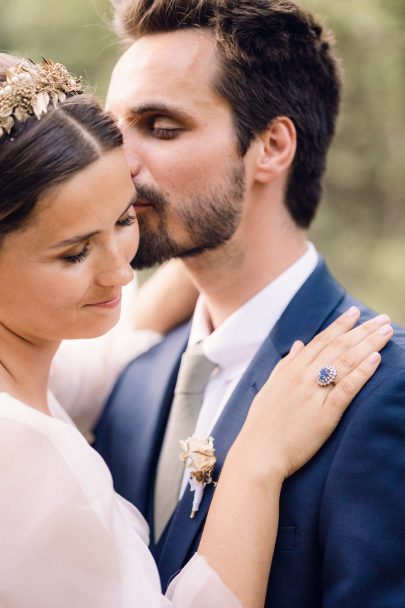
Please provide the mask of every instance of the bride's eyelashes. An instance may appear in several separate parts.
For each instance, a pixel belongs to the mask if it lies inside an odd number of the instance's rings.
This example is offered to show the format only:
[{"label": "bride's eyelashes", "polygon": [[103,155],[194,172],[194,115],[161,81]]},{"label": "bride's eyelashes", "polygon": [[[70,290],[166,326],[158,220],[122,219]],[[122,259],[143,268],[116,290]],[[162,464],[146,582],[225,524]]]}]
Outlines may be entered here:
[{"label": "bride's eyelashes", "polygon": [[[74,264],[82,261],[87,258],[90,252],[90,244],[88,241],[84,246],[80,252],[73,254],[63,256],[62,260],[70,264]],[[131,206],[132,211],[127,212],[125,216],[117,221],[116,224],[117,227],[122,228],[128,227],[132,225],[137,221],[137,217],[135,212]]]},{"label": "bride's eyelashes", "polygon": [[76,254],[65,256],[64,255],[62,259],[66,262],[71,264],[78,263],[87,258],[90,252],[90,250],[89,243],[86,243],[86,244],[80,252]]},{"label": "bride's eyelashes", "polygon": [[116,225],[120,227],[126,227],[131,225],[137,221],[137,217],[135,212],[133,211],[132,213],[128,213],[125,217],[117,221]]}]

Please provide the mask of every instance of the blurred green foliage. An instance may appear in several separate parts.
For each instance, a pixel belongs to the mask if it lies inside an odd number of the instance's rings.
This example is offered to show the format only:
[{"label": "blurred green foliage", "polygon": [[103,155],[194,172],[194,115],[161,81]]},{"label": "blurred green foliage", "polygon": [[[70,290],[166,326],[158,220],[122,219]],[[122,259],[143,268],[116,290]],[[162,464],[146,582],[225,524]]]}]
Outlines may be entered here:
[{"label": "blurred green foliage", "polygon": [[110,72],[119,54],[119,44],[110,27],[112,12],[111,3],[107,0],[11,0],[0,0],[0,51],[13,51],[18,54],[38,60],[42,55],[65,63],[71,71],[84,76],[90,83],[92,87],[101,97],[105,96]]},{"label": "blurred green foliage", "polygon": [[[405,203],[404,184],[405,162],[405,38],[403,34],[405,23],[405,0],[338,0],[302,0],[302,4],[324,18],[336,35],[340,55],[343,59],[345,87],[344,103],[337,134],[330,156],[323,203],[311,233],[311,238],[326,258],[333,272],[350,291],[377,309],[390,313],[394,319],[405,324]],[[74,72],[83,74],[100,97],[105,97],[109,74],[121,49],[109,26],[112,11],[108,0],[11,0],[0,0],[0,49],[15,52],[36,59],[42,55],[62,61]]]}]

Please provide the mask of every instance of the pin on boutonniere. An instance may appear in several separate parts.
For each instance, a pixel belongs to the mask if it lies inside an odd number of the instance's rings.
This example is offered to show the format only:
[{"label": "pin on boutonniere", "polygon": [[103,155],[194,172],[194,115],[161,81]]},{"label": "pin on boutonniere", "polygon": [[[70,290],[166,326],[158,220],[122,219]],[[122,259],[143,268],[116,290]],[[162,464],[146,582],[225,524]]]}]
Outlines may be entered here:
[{"label": "pin on boutonniere", "polygon": [[204,493],[205,486],[213,483],[212,474],[216,461],[213,436],[207,439],[203,439],[193,436],[180,442],[183,450],[179,457],[184,463],[189,472],[189,479],[190,489],[194,494],[192,510],[189,518],[194,518],[199,509],[200,504]]}]

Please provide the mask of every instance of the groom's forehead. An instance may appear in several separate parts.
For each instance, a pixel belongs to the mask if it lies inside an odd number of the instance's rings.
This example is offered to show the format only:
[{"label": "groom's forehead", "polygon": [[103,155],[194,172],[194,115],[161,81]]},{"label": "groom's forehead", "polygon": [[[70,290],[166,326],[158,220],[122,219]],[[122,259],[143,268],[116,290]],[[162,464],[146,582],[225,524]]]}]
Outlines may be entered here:
[{"label": "groom's forehead", "polygon": [[177,86],[196,81],[202,84],[211,83],[217,60],[215,54],[215,48],[210,33],[186,30],[184,31],[163,33],[143,36],[135,41],[119,59],[113,73],[113,79],[126,78],[128,87],[134,81],[142,81],[144,86]]},{"label": "groom's forehead", "polygon": [[145,105],[174,105],[199,107],[225,102],[215,91],[214,83],[217,72],[217,62],[214,45],[210,33],[186,31],[147,35],[136,40],[117,62],[112,75],[107,100],[107,109],[120,104],[133,107]]}]

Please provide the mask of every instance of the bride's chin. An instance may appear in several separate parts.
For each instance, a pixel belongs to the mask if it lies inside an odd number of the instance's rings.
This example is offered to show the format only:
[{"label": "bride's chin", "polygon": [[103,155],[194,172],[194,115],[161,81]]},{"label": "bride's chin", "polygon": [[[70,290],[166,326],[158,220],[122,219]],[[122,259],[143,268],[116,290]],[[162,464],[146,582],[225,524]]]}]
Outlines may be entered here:
[{"label": "bride's chin", "polygon": [[115,315],[111,314],[108,318],[104,318],[102,322],[99,318],[96,322],[91,323],[89,322],[76,328],[72,328],[68,335],[64,335],[62,339],[87,339],[96,338],[101,336],[105,334],[113,328],[118,323],[119,319],[119,314]]}]

